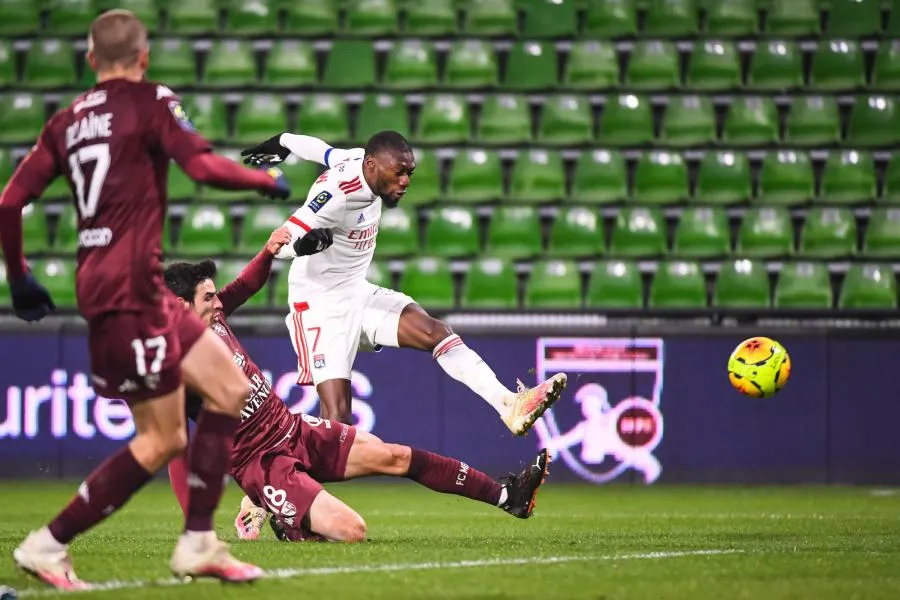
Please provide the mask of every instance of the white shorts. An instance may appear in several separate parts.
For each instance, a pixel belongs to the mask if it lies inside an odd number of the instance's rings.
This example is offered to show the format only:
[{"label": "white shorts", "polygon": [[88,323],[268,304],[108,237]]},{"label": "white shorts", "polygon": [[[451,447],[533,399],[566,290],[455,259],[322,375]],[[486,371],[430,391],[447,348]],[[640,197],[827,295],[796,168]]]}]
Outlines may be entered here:
[{"label": "white shorts", "polygon": [[384,347],[398,347],[398,331],[400,315],[405,307],[414,302],[412,298],[402,293],[366,282],[358,288],[345,295],[324,294],[296,304],[285,320],[298,360],[298,385],[318,384],[329,379],[350,379],[352,367],[358,350],[377,351]]}]

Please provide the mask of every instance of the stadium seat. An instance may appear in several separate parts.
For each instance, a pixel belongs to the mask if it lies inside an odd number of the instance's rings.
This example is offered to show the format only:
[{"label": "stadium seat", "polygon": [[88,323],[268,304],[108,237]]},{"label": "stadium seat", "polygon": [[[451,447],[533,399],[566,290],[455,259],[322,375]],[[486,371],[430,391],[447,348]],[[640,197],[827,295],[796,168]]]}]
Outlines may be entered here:
[{"label": "stadium seat", "polygon": [[441,173],[440,165],[434,152],[417,148],[413,148],[416,165],[415,172],[411,184],[403,198],[402,203],[407,206],[417,206],[430,204],[441,197]]},{"label": "stadium seat", "polygon": [[550,232],[547,255],[562,258],[595,257],[605,253],[605,242],[602,221],[595,211],[582,207],[562,208],[554,219]]},{"label": "stadium seat", "polygon": [[410,256],[418,253],[419,248],[418,229],[418,218],[415,210],[408,207],[399,206],[393,209],[384,210],[379,223],[376,250],[376,256],[389,258]]},{"label": "stadium seat", "polygon": [[31,88],[58,88],[75,85],[76,81],[76,75],[74,53],[71,45],[68,41],[56,39],[46,39],[41,41],[33,41],[29,50],[26,55],[22,79],[22,85]]},{"label": "stadium seat", "polygon": [[169,4],[166,9],[167,19],[166,33],[181,35],[199,35],[215,33],[218,29],[219,8],[215,0],[180,0]]},{"label": "stadium seat", "polygon": [[775,152],[769,152],[764,159],[760,170],[757,201],[762,204],[779,205],[793,205],[807,202],[815,197],[815,186],[813,166],[807,154],[802,152],[780,150]]},{"label": "stadium seat", "polygon": [[526,308],[539,309],[576,309],[582,307],[581,286],[581,277],[574,262],[559,260],[543,260],[535,263],[527,284],[524,304]]},{"label": "stadium seat", "polygon": [[666,224],[662,214],[657,207],[624,207],[617,215],[610,242],[610,254],[619,257],[650,257],[661,256],[667,254]]},{"label": "stadium seat", "polygon": [[516,34],[517,24],[517,14],[512,0],[469,0],[465,6],[465,34],[472,36],[509,36]]},{"label": "stadium seat", "polygon": [[15,162],[12,155],[8,149],[0,148],[0,190],[4,187],[13,174],[15,167]]},{"label": "stadium seat", "polygon": [[[884,41],[880,44],[876,57],[872,74],[872,88],[878,90],[891,91],[895,92],[900,90],[900,40],[894,40],[892,41]],[[896,11],[900,16],[900,10]]]},{"label": "stadium seat", "polygon": [[168,193],[169,200],[185,200],[190,201],[195,199],[198,194],[197,185],[181,168],[178,164],[173,161],[169,164],[167,189]]},{"label": "stadium seat", "polygon": [[856,254],[857,236],[857,230],[856,221],[852,213],[848,208],[840,207],[814,207],[809,211],[801,231],[799,249],[801,254],[807,257],[830,259],[848,257]]},{"label": "stadium seat", "polygon": [[584,36],[589,39],[617,38],[631,36],[637,34],[637,13],[633,0],[590,0],[587,4],[587,8],[584,26]]},{"label": "stadium seat", "polygon": [[837,144],[840,140],[840,120],[837,102],[833,96],[799,96],[794,98],[786,120],[785,135],[785,143],[800,146],[817,146]]},{"label": "stadium seat", "polygon": [[446,66],[442,85],[451,88],[487,88],[496,86],[498,82],[498,67],[494,51],[485,40],[460,40],[454,42],[447,57]]},{"label": "stadium seat", "polygon": [[392,275],[388,268],[382,263],[376,260],[371,262],[367,270],[366,280],[375,285],[392,289],[395,287],[392,281]]},{"label": "stadium seat", "polygon": [[268,54],[263,81],[265,85],[276,87],[305,87],[315,85],[318,80],[316,59],[311,45],[307,42],[295,40],[281,40],[274,43],[272,50]]},{"label": "stadium seat", "polygon": [[45,122],[45,110],[43,99],[39,96],[26,93],[14,93],[0,96],[0,143],[13,144],[30,144],[37,139]]},{"label": "stadium seat", "polygon": [[[288,126],[287,113],[283,98],[273,94],[254,94],[246,96],[239,106],[235,119],[234,139],[237,143],[246,144],[253,144],[260,143],[276,133],[285,131]],[[310,135],[317,135],[309,132],[310,124],[304,122],[301,115],[300,126],[301,130]],[[304,109],[310,102],[308,97],[304,102]]]},{"label": "stadium seat", "polygon": [[900,209],[880,207],[873,210],[869,218],[862,249],[866,256],[893,259],[900,258]]},{"label": "stadium seat", "polygon": [[461,207],[440,207],[433,210],[428,221],[423,248],[426,253],[434,256],[449,257],[469,257],[478,253],[479,247],[479,226],[477,217],[472,209]]},{"label": "stadium seat", "polygon": [[802,261],[798,262],[786,263],[780,271],[774,295],[774,307],[779,308],[814,309],[819,308],[824,309],[831,308],[833,304],[833,292],[828,270],[824,263]]},{"label": "stadium seat", "polygon": [[726,308],[762,309],[771,307],[771,287],[769,277],[764,265],[756,261],[741,258],[723,262],[717,277],[713,295],[713,305]]},{"label": "stadium seat", "polygon": [[[290,215],[290,210],[286,207],[275,205],[267,205],[258,207],[249,207],[244,217],[240,234],[238,247],[239,251],[248,255],[253,255],[259,252],[265,246],[274,230],[284,225]],[[383,241],[379,237],[379,245]]]},{"label": "stadium seat", "polygon": [[455,304],[455,296],[453,280],[449,267],[445,260],[437,257],[421,257],[416,259],[408,261],[400,278],[400,291],[414,298],[417,303],[427,309],[441,309],[452,308]]},{"label": "stadium seat", "polygon": [[31,269],[37,279],[47,290],[58,308],[73,308],[77,306],[77,302],[75,290],[75,278],[76,268],[75,261],[70,259],[44,259],[46,260],[35,261]]},{"label": "stadium seat", "polygon": [[277,273],[274,286],[274,291],[273,306],[284,311],[289,305],[289,269],[285,268],[281,268]]},{"label": "stadium seat", "polygon": [[433,144],[446,144],[463,143],[470,139],[470,118],[468,104],[462,96],[447,94],[428,95],[420,113],[415,137],[422,143]]},{"label": "stadium seat", "polygon": [[244,35],[260,35],[275,33],[278,27],[278,17],[277,6],[263,0],[239,0],[228,3],[225,30],[230,33]]},{"label": "stadium seat", "polygon": [[[199,197],[203,203],[228,203],[248,201],[256,201],[264,199],[259,193],[251,190],[230,190],[222,189],[211,186],[201,186],[199,193]],[[217,148],[216,152],[228,159],[237,162],[241,161],[239,150],[235,149],[221,149]]]},{"label": "stadium seat", "polygon": [[408,111],[404,97],[399,95],[383,94],[370,94],[365,97],[360,107],[357,118],[355,139],[360,145],[364,145],[372,135],[384,130],[394,130],[408,137],[410,132]]},{"label": "stadium seat", "polygon": [[662,90],[680,87],[680,64],[677,50],[672,42],[654,40],[652,41],[639,41],[631,52],[625,77],[625,85],[636,90]]},{"label": "stadium seat", "polygon": [[690,36],[698,33],[698,15],[693,0],[650,0],[646,17],[644,35],[651,37],[679,37]]},{"label": "stadium seat", "polygon": [[[348,108],[345,101],[341,96],[334,94],[312,94],[304,98],[298,112],[299,130],[305,134],[327,140],[329,144],[337,144],[351,139],[349,128]],[[273,132],[283,131],[287,126],[286,122],[277,127],[269,128]]]},{"label": "stadium seat", "polygon": [[394,0],[351,0],[348,4],[345,23],[345,34],[369,37],[395,34],[398,28],[398,10]]},{"label": "stadium seat", "polygon": [[857,42],[849,40],[833,40],[821,42],[813,59],[810,77],[810,86],[820,91],[833,91],[854,89],[865,85],[865,69],[862,49]]},{"label": "stadium seat", "polygon": [[900,156],[895,154],[892,157],[883,176],[883,192],[881,200],[886,203],[895,204],[900,204]]},{"label": "stadium seat", "polygon": [[848,128],[847,143],[854,146],[863,147],[876,147],[897,145],[897,133],[900,129],[900,110],[895,99],[885,96],[858,97],[853,107]]},{"label": "stadium seat", "polygon": [[753,97],[735,97],[729,109],[725,120],[722,138],[723,143],[739,146],[753,146],[773,144],[778,142],[778,116],[776,106],[771,98]]},{"label": "stadium seat", "polygon": [[816,35],[820,32],[819,19],[819,12],[816,6],[816,0],[773,0],[766,14],[766,34],[774,36],[782,36],[786,37]]},{"label": "stadium seat", "polygon": [[508,261],[494,257],[482,257],[472,262],[464,282],[461,301],[461,307],[471,309],[514,309],[518,307],[518,278],[514,269]]},{"label": "stadium seat", "polygon": [[788,209],[782,206],[764,206],[750,208],[742,219],[736,245],[736,254],[749,257],[760,258],[773,258],[791,255],[794,251],[793,224]]},{"label": "stadium seat", "polygon": [[457,18],[453,0],[420,0],[406,4],[406,15],[405,34],[412,36],[445,36],[455,34],[457,26]]},{"label": "stadium seat", "polygon": [[388,54],[384,75],[381,85],[386,88],[401,90],[419,89],[434,86],[437,81],[437,63],[432,46],[419,40],[397,41]]},{"label": "stadium seat", "polygon": [[853,151],[831,152],[826,163],[822,176],[820,197],[819,201],[825,203],[846,205],[873,201],[877,193],[875,166],[872,156],[867,153]]},{"label": "stadium seat", "polygon": [[490,202],[500,199],[504,194],[502,186],[503,182],[501,164],[499,156],[496,152],[490,152],[479,149],[470,148],[460,152],[454,160],[450,175],[446,197],[453,202],[472,203]]},{"label": "stadium seat", "polygon": [[619,66],[615,48],[611,43],[594,40],[586,40],[573,43],[565,69],[564,84],[566,88],[585,91],[615,87],[619,85]]},{"label": "stadium seat", "polygon": [[726,90],[741,86],[741,72],[740,59],[736,46],[732,42],[710,41],[697,44],[691,57],[687,77],[687,85],[692,89],[700,91]]},{"label": "stadium seat", "polygon": [[838,307],[849,309],[893,309],[897,307],[897,285],[896,276],[890,265],[876,264],[856,264],[851,264],[845,276],[838,298]]},{"label": "stadium seat", "polygon": [[672,147],[687,147],[704,145],[714,142],[716,135],[715,113],[709,97],[705,96],[686,95],[686,96],[671,96],[662,124],[660,142]]},{"label": "stadium seat", "polygon": [[[247,264],[247,260],[225,260],[217,262],[216,286],[221,289],[238,278]],[[254,294],[242,305],[236,310],[239,310],[243,307],[260,309],[268,306],[269,302],[269,285],[264,285],[261,289]]]},{"label": "stadium seat", "polygon": [[11,41],[0,39],[0,88],[5,88],[14,86],[18,80],[18,76],[16,66],[16,58],[14,49]]},{"label": "stadium seat", "polygon": [[191,42],[185,39],[177,39],[165,39],[153,41],[151,45],[152,60],[148,69],[147,79],[158,81],[165,81],[167,85],[176,90],[182,87],[195,87],[198,78],[197,73],[195,53]]},{"label": "stadium seat", "polygon": [[575,1],[543,0],[532,0],[526,6],[523,36],[527,38],[570,38],[575,35],[577,22],[576,11],[576,5]]},{"label": "stadium seat", "polygon": [[487,235],[486,252],[491,255],[511,259],[526,259],[535,257],[542,252],[542,239],[540,218],[536,209],[525,206],[500,206],[494,212],[489,223]]},{"label": "stadium seat", "polygon": [[510,185],[510,197],[513,202],[528,204],[558,201],[566,196],[565,183],[565,171],[561,155],[555,152],[537,149],[524,152],[520,152],[513,166]]},{"label": "stadium seat", "polygon": [[[291,194],[290,201],[301,204],[305,202],[309,188],[319,176],[324,167],[315,162],[302,160],[291,154],[286,160],[278,164],[278,168],[281,170],[291,186]],[[404,195],[403,203],[408,200]]]},{"label": "stadium seat", "polygon": [[50,36],[63,35],[82,35],[89,30],[92,22],[97,14],[95,3],[91,0],[57,0],[53,2],[45,2],[44,6],[49,9],[46,24],[42,33]]},{"label": "stadium seat", "polygon": [[676,153],[664,151],[652,151],[645,154],[638,159],[634,175],[633,201],[638,204],[645,205],[658,205],[676,203],[686,200],[689,194],[688,185],[688,174],[687,167],[682,156]]},{"label": "stadium seat", "polygon": [[[220,94],[202,94],[200,95],[183,95],[184,109],[196,130],[209,140],[216,142],[227,140],[230,136],[228,131],[227,108]],[[261,138],[257,143],[262,142],[265,138]]]},{"label": "stadium seat", "polygon": [[338,3],[334,2],[318,0],[295,0],[283,5],[287,12],[286,31],[290,34],[308,36],[318,36],[332,34],[338,30]]},{"label": "stadium seat", "polygon": [[649,100],[645,97],[632,95],[608,96],[601,119],[599,139],[600,143],[616,146],[634,146],[647,144],[653,141],[654,137],[652,110]]},{"label": "stadium seat", "polygon": [[212,205],[191,205],[183,218],[178,249],[178,253],[187,256],[212,256],[230,253],[234,248],[232,224],[231,218],[223,207]]},{"label": "stadium seat", "polygon": [[570,95],[558,95],[549,97],[543,106],[540,122],[538,138],[544,144],[557,146],[561,145],[568,146],[588,143],[593,140],[593,121],[590,104],[586,97]]},{"label": "stadium seat", "polygon": [[[881,31],[881,0],[829,0],[829,16],[826,35],[834,37],[840,36],[856,37],[878,35]],[[894,3],[894,11],[898,5]]]},{"label": "stadium seat", "polygon": [[532,137],[532,128],[530,108],[526,97],[499,94],[487,96],[483,104],[478,124],[476,138],[478,142],[491,145],[514,145],[528,143]]},{"label": "stadium seat", "polygon": [[702,204],[731,204],[748,200],[751,195],[751,172],[749,163],[745,154],[728,151],[709,151],[704,157],[699,167],[695,197],[695,201]]},{"label": "stadium seat", "polygon": [[43,205],[38,202],[31,202],[24,207],[22,211],[22,236],[26,255],[43,252],[47,250],[49,246],[49,234],[46,214]]},{"label": "stadium seat", "polygon": [[641,273],[637,265],[632,261],[611,260],[596,262],[590,277],[586,297],[586,306],[590,308],[600,308],[637,309],[643,307],[643,285]]},{"label": "stadium seat", "polygon": [[64,205],[62,213],[57,218],[53,243],[53,249],[57,252],[73,253],[77,252],[78,244],[77,217],[73,203],[69,203]]},{"label": "stadium seat", "polygon": [[57,176],[42,194],[42,200],[61,201],[71,202],[72,198],[72,193],[66,178],[62,176]]},{"label": "stadium seat", "polygon": [[253,85],[257,80],[256,61],[251,43],[247,41],[229,40],[215,42],[207,54],[204,77],[202,81],[203,85],[209,87],[239,87]]},{"label": "stadium seat", "polygon": [[895,9],[890,11],[888,23],[887,34],[895,38],[900,34],[900,11]]},{"label": "stadium seat", "polygon": [[664,261],[660,263],[650,285],[648,300],[648,307],[653,308],[699,308],[706,307],[708,303],[705,279],[699,265],[693,261]]},{"label": "stadium seat", "polygon": [[557,57],[553,45],[549,43],[529,42],[519,42],[512,47],[507,60],[505,76],[502,85],[505,89],[517,91],[533,91],[548,90],[556,87],[558,81],[557,72]]},{"label": "stadium seat", "polygon": [[[153,0],[110,0],[105,2],[101,0],[102,10],[107,10],[111,8],[120,8],[128,10],[136,14],[146,27],[151,35],[156,33],[160,26],[160,6]],[[87,27],[77,33],[81,34],[88,29]]]},{"label": "stadium seat", "polygon": [[758,15],[753,0],[718,0],[706,3],[706,30],[708,34],[723,36],[735,37],[751,35],[757,33]]},{"label": "stadium seat", "polygon": [[802,53],[796,43],[791,41],[758,42],[756,50],[752,57],[747,82],[748,89],[763,91],[778,91],[789,90],[804,87]]},{"label": "stadium seat", "polygon": [[572,203],[589,204],[604,204],[617,202],[628,198],[626,165],[622,154],[614,150],[596,149],[581,153],[576,163],[570,199]]},{"label": "stadium seat", "polygon": [[22,36],[35,33],[38,29],[41,20],[40,13],[41,5],[33,0],[4,0],[0,5],[0,36]]},{"label": "stadium seat", "polygon": [[689,258],[714,258],[727,255],[731,252],[730,230],[728,218],[723,208],[717,207],[704,207],[688,207],[680,214],[674,237],[672,251],[674,255]]},{"label": "stadium seat", "polygon": [[342,89],[354,89],[367,88],[375,85],[376,75],[375,53],[373,44],[368,40],[335,40],[327,57],[322,84],[326,87]]}]

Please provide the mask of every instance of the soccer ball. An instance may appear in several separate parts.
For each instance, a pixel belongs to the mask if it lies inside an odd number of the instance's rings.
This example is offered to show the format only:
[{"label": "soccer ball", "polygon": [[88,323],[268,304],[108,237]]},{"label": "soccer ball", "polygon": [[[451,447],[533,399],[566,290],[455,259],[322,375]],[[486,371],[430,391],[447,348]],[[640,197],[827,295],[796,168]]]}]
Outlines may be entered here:
[{"label": "soccer ball", "polygon": [[774,395],[783,388],[789,378],[791,366],[790,358],[785,348],[777,341],[764,337],[753,337],[740,343],[732,353],[728,362],[728,374],[731,384],[742,394],[757,398],[766,398]]}]

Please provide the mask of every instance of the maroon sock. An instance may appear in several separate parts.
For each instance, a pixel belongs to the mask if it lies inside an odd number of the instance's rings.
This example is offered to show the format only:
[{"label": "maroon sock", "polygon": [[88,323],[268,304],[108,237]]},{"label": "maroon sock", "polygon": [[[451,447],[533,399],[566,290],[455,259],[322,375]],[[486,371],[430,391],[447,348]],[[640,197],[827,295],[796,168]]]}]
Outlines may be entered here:
[{"label": "maroon sock", "polygon": [[188,480],[190,490],[185,530],[194,531],[211,531],[213,526],[213,515],[219,503],[225,485],[225,477],[230,470],[234,434],[240,423],[239,419],[226,415],[203,410],[199,416],[193,441],[189,449],[188,465],[189,469]]},{"label": "maroon sock", "polygon": [[54,538],[62,544],[67,544],[76,536],[97,524],[125,504],[132,495],[151,479],[152,475],[136,461],[129,447],[125,446],[95,469],[79,487],[78,493],[67,506],[49,525],[49,529]]},{"label": "maroon sock", "polygon": [[484,502],[496,506],[499,502],[502,488],[501,484],[482,472],[458,460],[442,456],[426,451],[413,448],[407,477],[437,492],[459,495]]}]

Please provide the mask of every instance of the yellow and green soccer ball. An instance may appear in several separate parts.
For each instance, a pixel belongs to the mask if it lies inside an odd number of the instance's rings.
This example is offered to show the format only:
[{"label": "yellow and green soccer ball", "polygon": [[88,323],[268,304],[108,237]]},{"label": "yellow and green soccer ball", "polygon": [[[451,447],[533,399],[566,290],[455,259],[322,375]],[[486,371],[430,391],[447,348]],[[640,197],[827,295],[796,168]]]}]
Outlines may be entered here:
[{"label": "yellow and green soccer ball", "polygon": [[728,374],[731,384],[742,394],[757,398],[766,398],[774,395],[783,388],[790,376],[791,364],[790,358],[784,346],[775,340],[764,337],[753,337],[740,343],[730,356],[728,363]]}]

